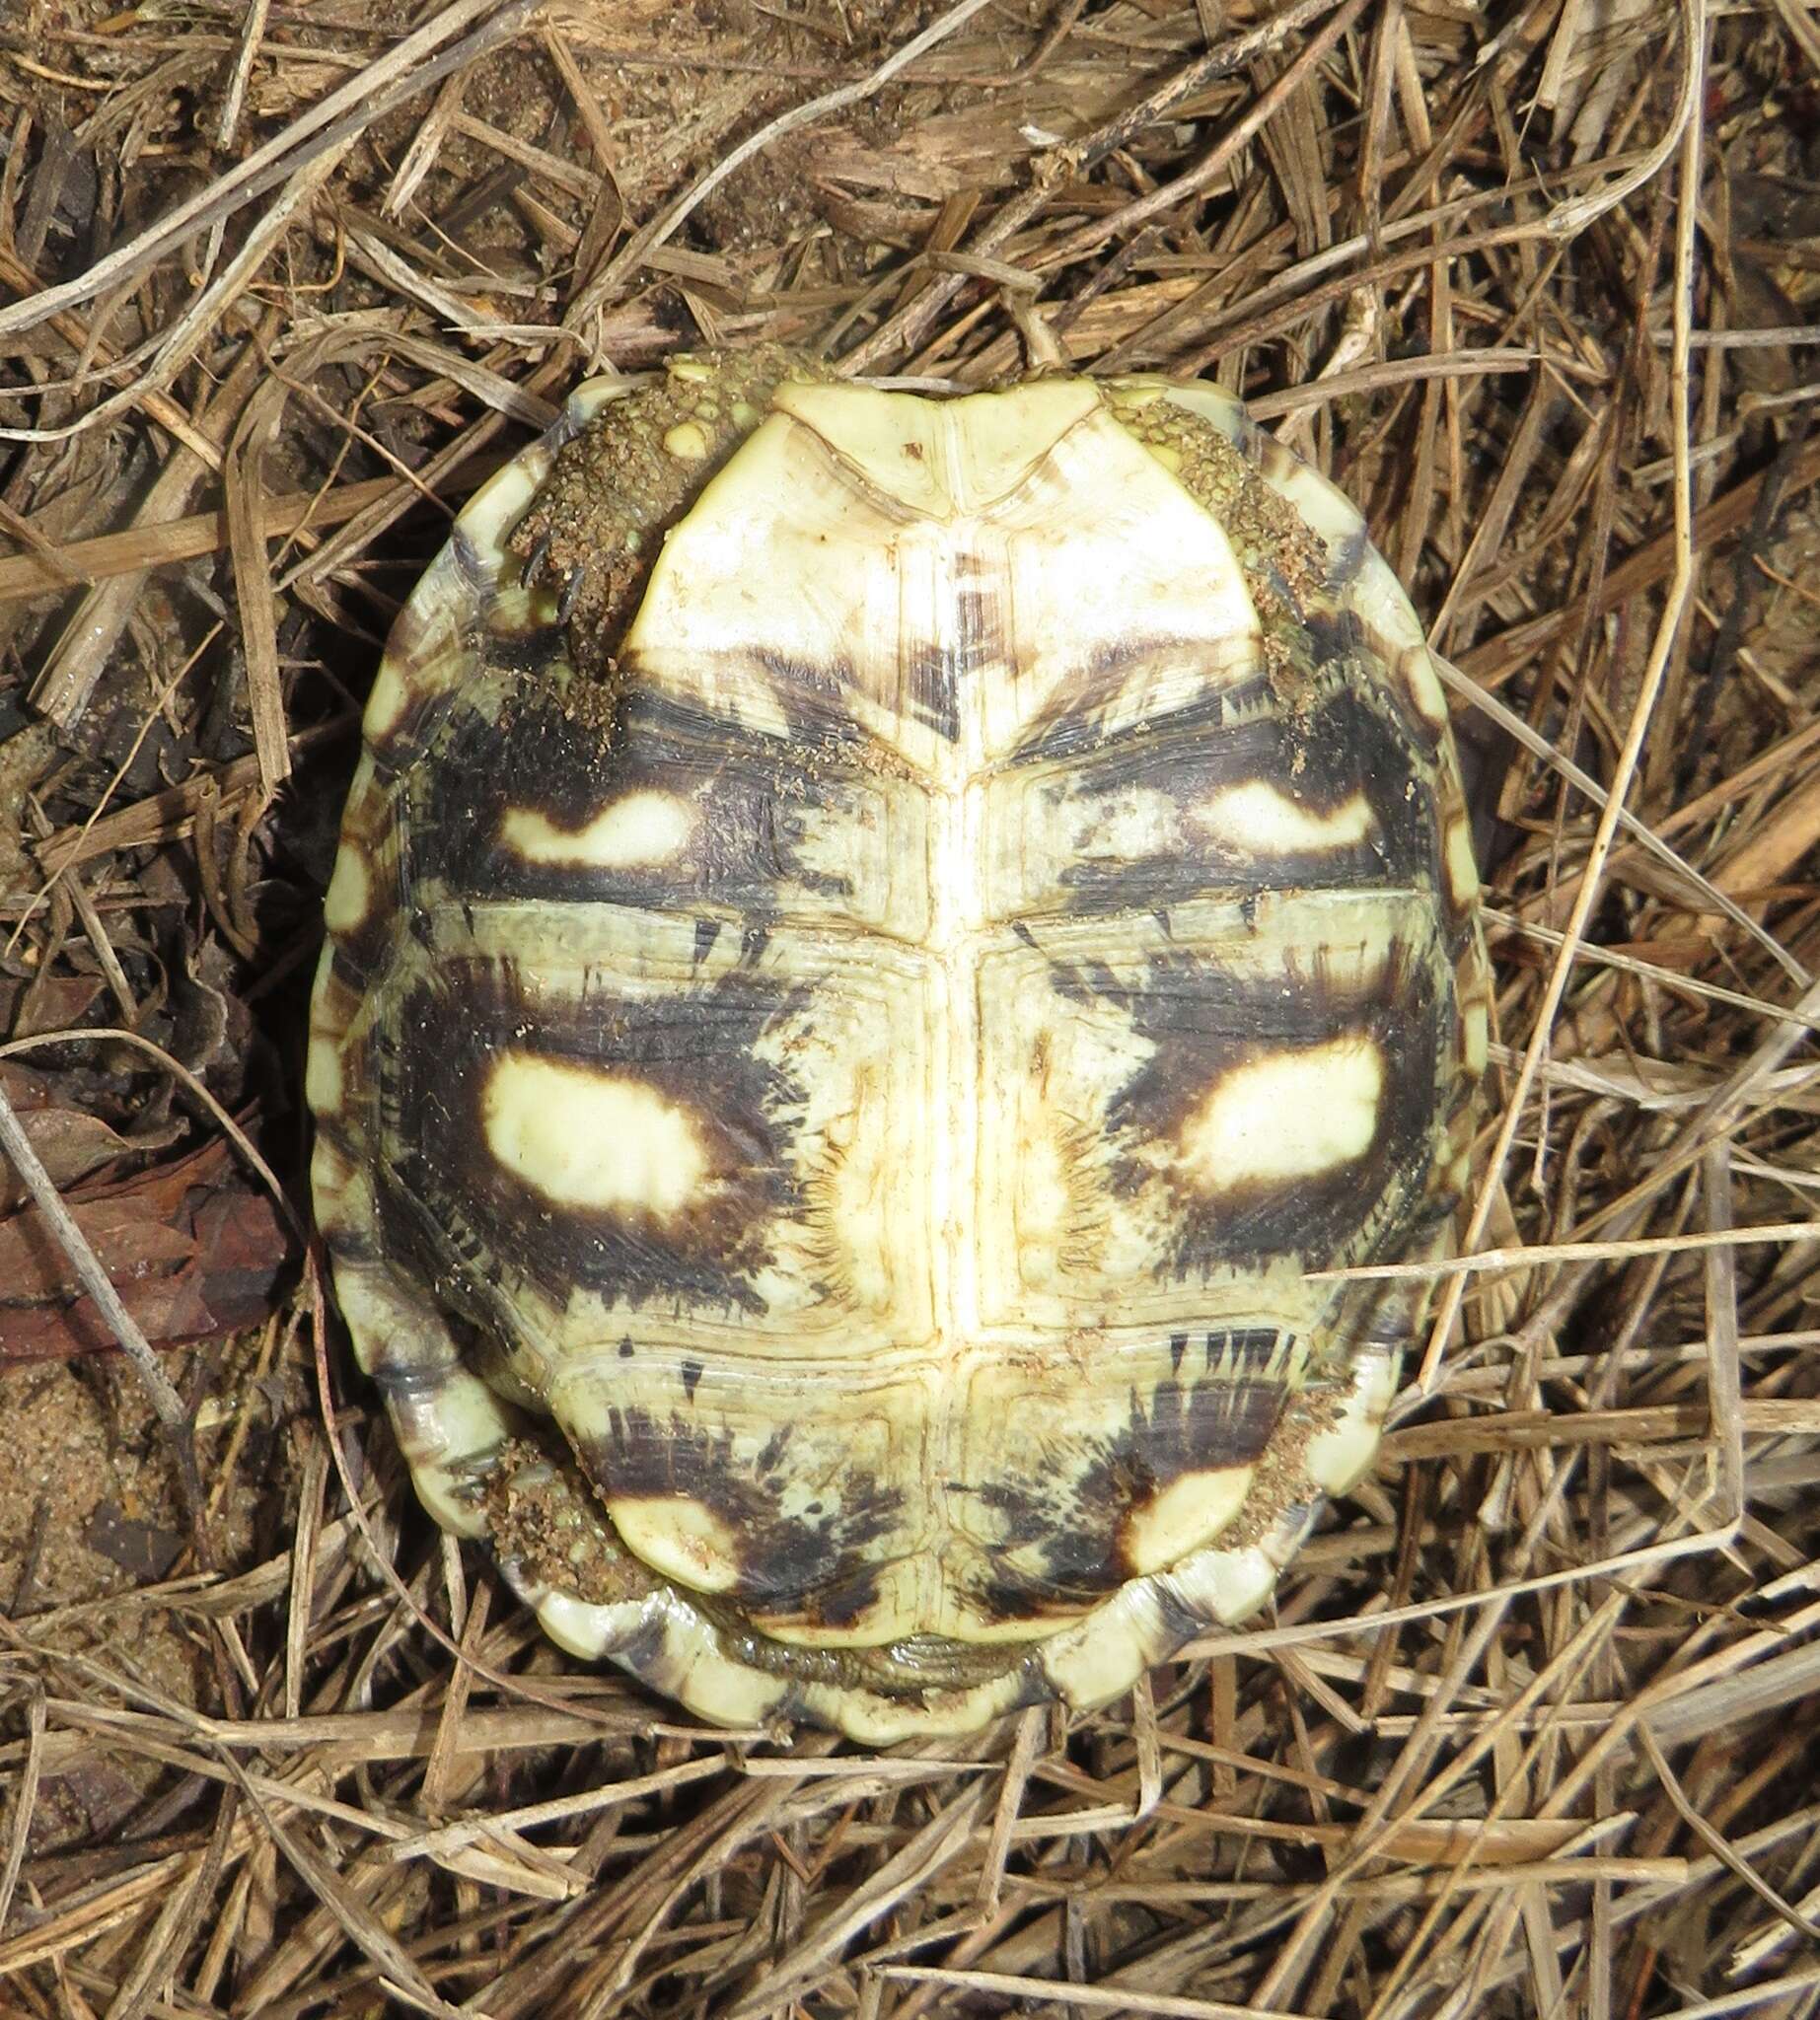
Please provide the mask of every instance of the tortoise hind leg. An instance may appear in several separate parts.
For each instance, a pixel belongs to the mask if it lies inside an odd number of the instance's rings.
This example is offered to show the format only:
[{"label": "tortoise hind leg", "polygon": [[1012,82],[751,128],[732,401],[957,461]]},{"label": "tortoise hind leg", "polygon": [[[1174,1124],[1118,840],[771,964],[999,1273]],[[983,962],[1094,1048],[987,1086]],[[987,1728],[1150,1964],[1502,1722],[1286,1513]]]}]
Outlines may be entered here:
[{"label": "tortoise hind leg", "polygon": [[527,1428],[518,1411],[495,1395],[466,1364],[452,1330],[426,1294],[403,1274],[379,1258],[370,1183],[328,1131],[319,1127],[313,1170],[318,1221],[330,1254],[336,1297],[361,1366],[379,1386],[419,1498],[438,1523],[463,1537],[483,1537],[488,1527],[481,1496],[484,1474],[509,1441]]}]

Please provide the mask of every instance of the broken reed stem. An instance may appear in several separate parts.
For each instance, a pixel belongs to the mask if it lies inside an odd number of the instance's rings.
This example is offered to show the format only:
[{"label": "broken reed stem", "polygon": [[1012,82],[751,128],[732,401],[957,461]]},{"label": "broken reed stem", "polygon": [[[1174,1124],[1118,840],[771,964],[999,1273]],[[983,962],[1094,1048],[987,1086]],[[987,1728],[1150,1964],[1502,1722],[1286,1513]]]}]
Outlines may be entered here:
[{"label": "broken reed stem", "polygon": [[56,1243],[92,1298],[122,1350],[132,1362],[172,1451],[198,1561],[204,1568],[212,1567],[204,1505],[195,1457],[194,1426],[182,1401],[137,1323],[130,1315],[37,1155],[0,1080],[0,1147],[44,1219]]},{"label": "broken reed stem", "polygon": [[1308,1281],[1339,1281],[1451,1279],[1499,1270],[1557,1263],[1630,1260],[1640,1257],[1706,1250],[1730,1250],[1751,1244],[1787,1244],[1820,1239],[1820,1220],[1810,1220],[1611,1241],[1550,1244],[1479,1251],[1454,1258],[1405,1263],[1363,1264],[1304,1272]]},{"label": "broken reed stem", "polygon": [[1111,2012],[1134,2016],[1158,2016],[1158,2020],[1311,2020],[1309,2015],[1281,2009],[1141,1991],[1137,1989],[1063,1984],[999,1972],[885,1964],[877,1969],[877,1978],[900,1983],[921,1983],[959,1992],[971,1990],[1039,1999],[1045,2003],[1074,2006],[1088,2012]]}]

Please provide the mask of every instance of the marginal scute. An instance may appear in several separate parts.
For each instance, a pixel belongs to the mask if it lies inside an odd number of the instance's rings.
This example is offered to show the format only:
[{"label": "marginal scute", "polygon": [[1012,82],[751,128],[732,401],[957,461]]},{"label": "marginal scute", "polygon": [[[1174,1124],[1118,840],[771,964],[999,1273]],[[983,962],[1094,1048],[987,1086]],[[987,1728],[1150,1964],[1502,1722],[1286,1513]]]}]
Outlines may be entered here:
[{"label": "marginal scute", "polygon": [[1472,841],[1470,823],[1462,811],[1446,821],[1444,834],[1444,860],[1449,897],[1456,911],[1463,914],[1471,910],[1477,902],[1480,886],[1477,863]]},{"label": "marginal scute", "polygon": [[1489,1012],[1485,1002],[1473,1001],[1462,1006],[1462,1055],[1467,1071],[1475,1077],[1483,1075],[1489,1062]]},{"label": "marginal scute", "polygon": [[[1092,1623],[1092,1629],[1056,1637],[1045,1650],[1041,1661],[1053,1693],[1073,1704],[1092,1705],[1106,1702],[1131,1687],[1146,1666],[1146,1637],[1138,1630],[1139,1623],[1117,1617],[1138,1611],[1134,1602],[1121,1606],[1122,1593],[1106,1609],[1113,1617]],[[1134,1585],[1126,1591],[1134,1593],[1142,1589]]]},{"label": "marginal scute", "polygon": [[1097,1705],[1206,1629],[1257,1611],[1321,1506],[1370,1470],[1427,1284],[1335,1281],[1329,1265],[1445,1255],[1467,1172],[1492,1018],[1467,812],[1422,628],[1350,504],[1213,388],[1056,374],[941,399],[843,381],[820,361],[768,348],[579,387],[549,433],[480,488],[401,613],[377,677],[326,913],[306,1082],[320,1130],[312,1177],[343,1313],[431,1514],[455,1534],[482,1538],[555,1641],[725,1725],[809,1718],[870,1744],[961,1734],[1045,1697]]},{"label": "marginal scute", "polygon": [[1396,1389],[1398,1370],[1395,1358],[1381,1350],[1360,1350],[1348,1394],[1334,1419],[1309,1440],[1305,1452],[1306,1475],[1315,1487],[1329,1494],[1345,1494],[1368,1472],[1376,1456],[1381,1428]]},{"label": "marginal scute", "polygon": [[1265,1603],[1276,1583],[1280,1566],[1265,1550],[1255,1546],[1232,1550],[1210,1549],[1186,1559],[1167,1576],[1178,1600],[1210,1621],[1224,1624],[1243,1620]]},{"label": "marginal scute", "polygon": [[456,522],[468,543],[466,551],[475,557],[483,581],[490,582],[499,577],[505,540],[549,476],[555,459],[548,448],[539,443],[497,470],[473,492]]},{"label": "marginal scute", "polygon": [[613,374],[603,374],[579,385],[565,402],[562,421],[552,435],[552,443],[558,437],[564,442],[571,440],[590,424],[598,419],[606,406],[631,393],[641,381]]},{"label": "marginal scute", "polygon": [[371,899],[371,879],[364,854],[358,846],[351,843],[340,850],[324,902],[324,924],[330,933],[343,934],[357,929],[365,920]]},{"label": "marginal scute", "polygon": [[338,1048],[331,1040],[320,1036],[313,1038],[308,1049],[305,1088],[306,1099],[317,1117],[333,1116],[340,1109],[343,1083],[341,1060]]},{"label": "marginal scute", "polygon": [[405,679],[396,659],[390,653],[382,659],[364,713],[363,731],[370,744],[381,745],[390,737],[404,714],[409,696]]},{"label": "marginal scute", "polygon": [[1432,655],[1424,643],[1408,649],[1402,663],[1413,705],[1418,713],[1433,732],[1438,733],[1448,727],[1449,715],[1445,689],[1435,669]]}]

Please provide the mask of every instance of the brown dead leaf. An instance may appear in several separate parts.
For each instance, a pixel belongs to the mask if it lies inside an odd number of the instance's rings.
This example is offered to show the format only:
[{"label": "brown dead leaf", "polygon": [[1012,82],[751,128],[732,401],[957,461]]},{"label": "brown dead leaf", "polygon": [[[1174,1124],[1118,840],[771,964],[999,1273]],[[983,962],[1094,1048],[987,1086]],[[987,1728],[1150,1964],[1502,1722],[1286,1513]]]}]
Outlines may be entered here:
[{"label": "brown dead leaf", "polygon": [[[63,1106],[53,1098],[47,1081],[16,1068],[0,1069],[0,1080],[32,1144],[53,1182],[63,1190],[119,1157],[161,1147],[159,1142],[137,1142],[122,1135],[102,1118],[80,1109]],[[9,1168],[0,1168],[0,1206],[18,1205],[25,1197],[24,1189]]]},{"label": "brown dead leaf", "polygon": [[114,1501],[107,1501],[96,1509],[83,1535],[89,1548],[127,1571],[140,1584],[159,1581],[171,1568],[184,1548],[184,1538],[176,1531],[130,1517]]},{"label": "brown dead leaf", "polygon": [[[142,1173],[106,1195],[68,1201],[78,1224],[136,1322],[153,1343],[177,1343],[217,1336],[256,1323],[269,1312],[276,1287],[295,1253],[295,1244],[269,1201],[244,1182],[225,1143],[218,1141],[176,1165]],[[112,1348],[113,1336],[35,1209],[27,1206],[0,1221],[0,1363],[68,1356]]]},{"label": "brown dead leaf", "polygon": [[29,1831],[27,1847],[37,1857],[66,1845],[91,1841],[115,1830],[143,1800],[142,1777],[133,1776],[109,1760],[99,1755],[42,1778]]},{"label": "brown dead leaf", "polygon": [[[106,986],[101,976],[50,976],[38,984],[35,1008],[45,1029],[62,1029],[79,1026]],[[32,982],[27,979],[0,975],[0,1031],[11,1033]]]}]

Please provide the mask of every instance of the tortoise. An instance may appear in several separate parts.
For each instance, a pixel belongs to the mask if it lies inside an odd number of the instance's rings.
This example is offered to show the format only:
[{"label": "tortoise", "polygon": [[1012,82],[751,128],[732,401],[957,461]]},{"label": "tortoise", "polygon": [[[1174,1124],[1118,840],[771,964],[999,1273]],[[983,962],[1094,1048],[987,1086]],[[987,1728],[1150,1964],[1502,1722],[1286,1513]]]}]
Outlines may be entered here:
[{"label": "tortoise", "polygon": [[1444,698],[1419,620],[1352,505],[1211,385],[1038,372],[983,393],[844,382],[803,354],[680,354],[660,373],[582,384],[547,434],[481,484],[400,613],[375,679],[327,905],[308,1064],[317,1210],[355,1353],[381,1389],[422,1501],[449,1531],[489,1540],[505,1575],[567,1651],[615,1661],[710,1722],[806,1718],[869,1742],[967,1731],[1028,1702],[1105,1703],[1200,1632],[1260,1609],[1320,1506],[1369,1467],[1423,1297],[1419,1281],[1316,1278],[1316,1270],[1447,1252],[1461,1196],[1490,1019],[1471,830]]}]

